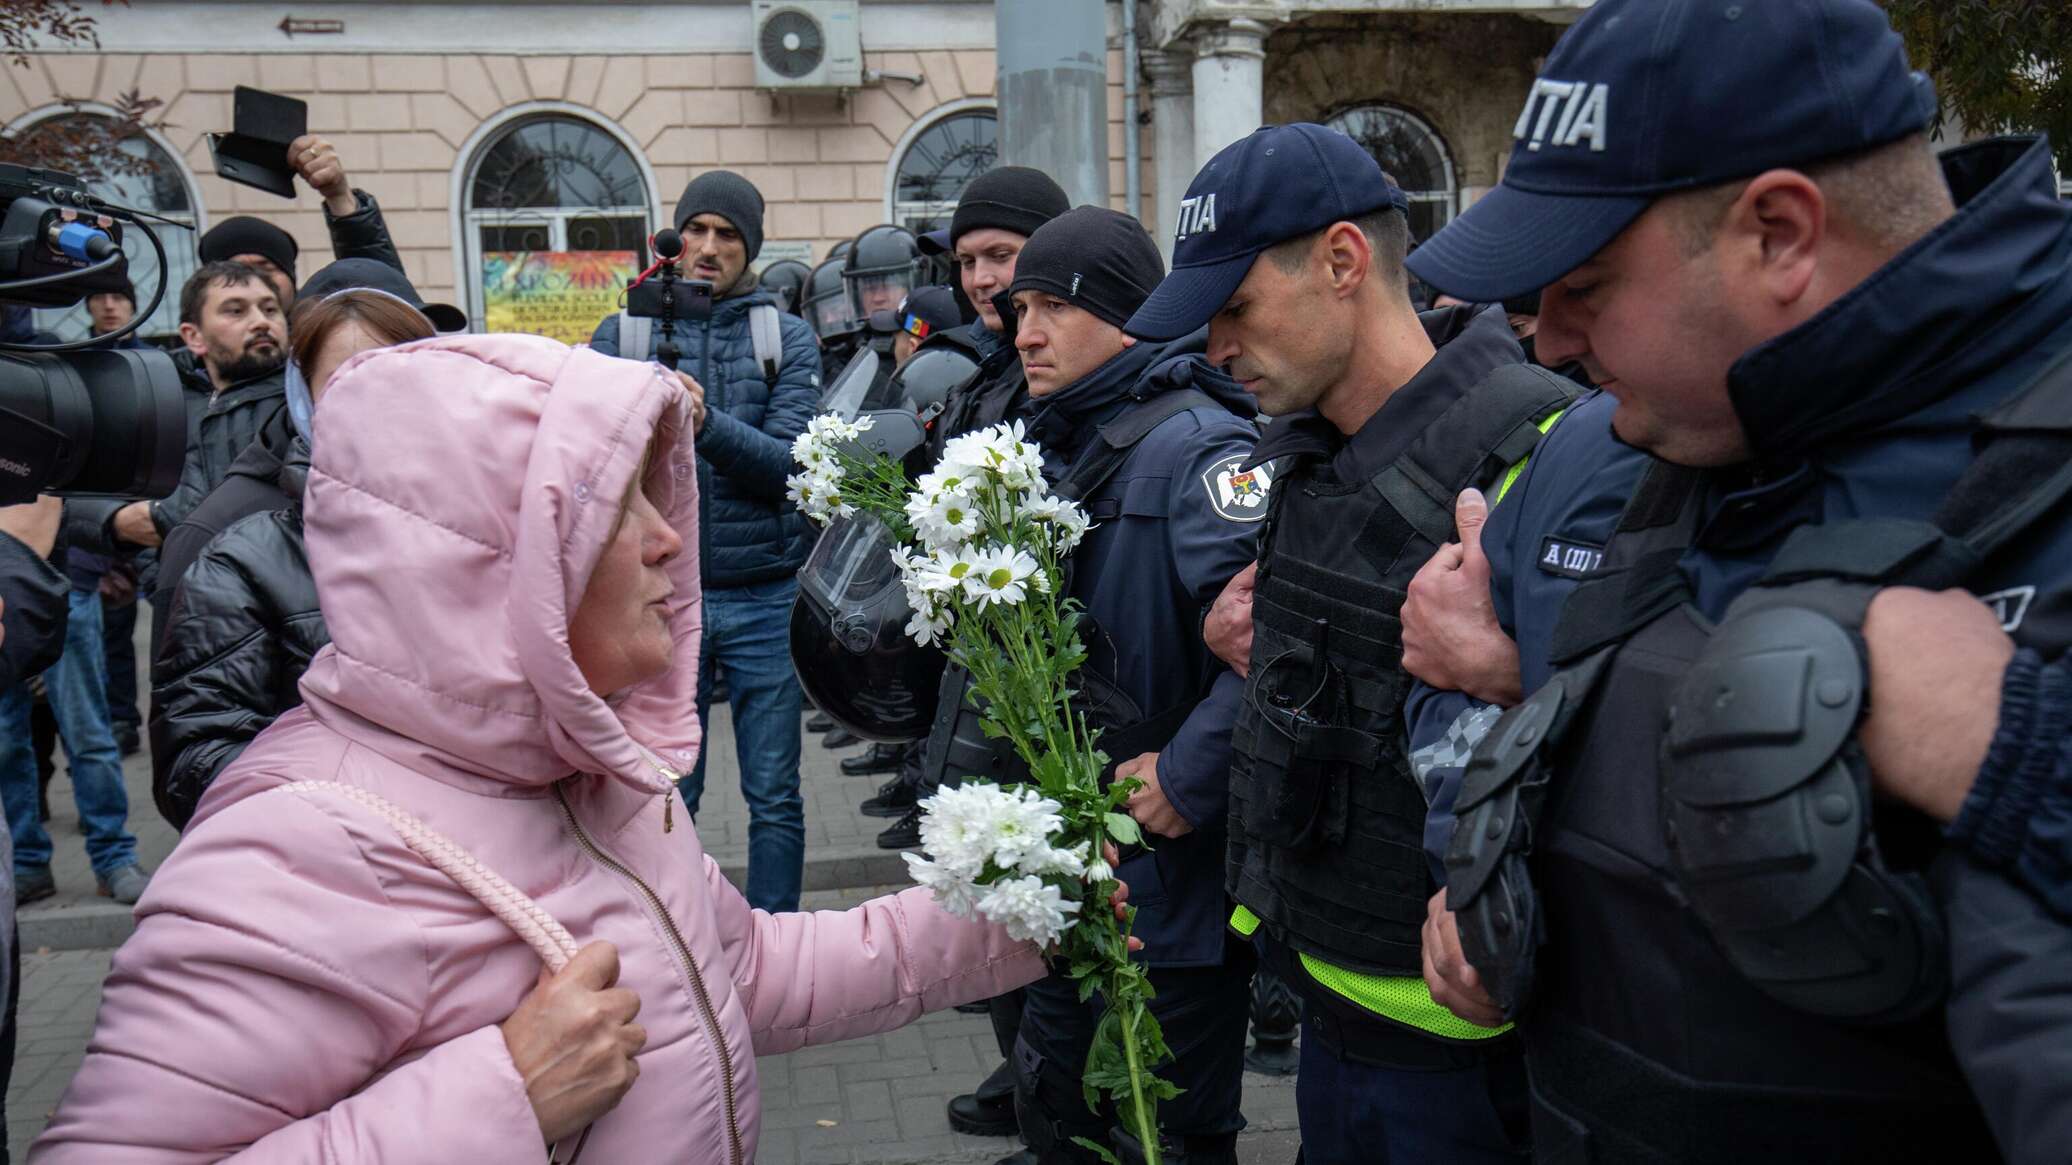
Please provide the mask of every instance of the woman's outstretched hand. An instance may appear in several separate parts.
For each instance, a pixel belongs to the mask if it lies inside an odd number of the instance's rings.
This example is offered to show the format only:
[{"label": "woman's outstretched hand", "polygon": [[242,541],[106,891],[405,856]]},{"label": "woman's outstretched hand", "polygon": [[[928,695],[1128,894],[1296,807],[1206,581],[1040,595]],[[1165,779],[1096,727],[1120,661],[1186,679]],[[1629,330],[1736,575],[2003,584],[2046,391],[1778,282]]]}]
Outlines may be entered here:
[{"label": "woman's outstretched hand", "polygon": [[512,1061],[525,1082],[528,1096],[547,1144],[552,1144],[576,1133],[616,1106],[636,1080],[640,1071],[635,1057],[647,1041],[644,1029],[634,1021],[641,1007],[637,993],[617,987],[620,960],[613,944],[600,942],[583,947],[558,975],[543,970],[538,984],[501,1027]]}]

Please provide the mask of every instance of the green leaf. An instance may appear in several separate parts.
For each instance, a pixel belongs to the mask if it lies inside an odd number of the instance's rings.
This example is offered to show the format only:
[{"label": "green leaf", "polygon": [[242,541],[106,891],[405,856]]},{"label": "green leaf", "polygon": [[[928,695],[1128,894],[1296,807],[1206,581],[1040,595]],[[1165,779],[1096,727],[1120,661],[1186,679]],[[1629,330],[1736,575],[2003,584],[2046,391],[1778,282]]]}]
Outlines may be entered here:
[{"label": "green leaf", "polygon": [[1082,1136],[1074,1136],[1073,1142],[1095,1154],[1107,1165],[1122,1165],[1116,1155],[1106,1147],[1094,1141]]},{"label": "green leaf", "polygon": [[1104,815],[1108,833],[1118,844],[1133,845],[1141,843],[1143,835],[1138,824],[1133,818],[1121,813],[1109,812]]}]

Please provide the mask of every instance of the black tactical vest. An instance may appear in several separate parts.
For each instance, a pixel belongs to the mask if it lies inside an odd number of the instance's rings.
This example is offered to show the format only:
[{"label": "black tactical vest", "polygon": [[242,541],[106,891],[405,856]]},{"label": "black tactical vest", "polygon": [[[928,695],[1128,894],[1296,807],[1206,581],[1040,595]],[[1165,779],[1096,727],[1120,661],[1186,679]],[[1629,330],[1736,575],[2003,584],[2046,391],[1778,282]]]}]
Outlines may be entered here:
[{"label": "black tactical vest", "polygon": [[1539,442],[1542,423],[1573,401],[1575,385],[1533,365],[1511,364],[1494,370],[1432,423],[1402,455],[1368,481],[1335,481],[1320,463],[1306,459],[1280,467],[1260,543],[1250,678],[1233,736],[1227,885],[1233,898],[1256,914],[1280,941],[1338,966],[1373,974],[1415,975],[1421,972],[1419,935],[1432,887],[1421,843],[1426,804],[1408,766],[1401,712],[1410,681],[1401,668],[1400,611],[1411,578],[1454,533],[1454,500],[1466,487],[1488,490]]},{"label": "black tactical vest", "polygon": [[[1716,627],[1693,606],[1677,563],[1698,525],[1702,475],[1655,464],[1625,511],[1600,576],[1580,586],[1564,608],[1551,657],[1564,669],[1493,728],[1468,767],[1448,856],[1449,894],[1469,957],[1521,1029],[1532,1074],[1535,1160],[1599,1163],[1996,1161],[1999,1153],[1950,1050],[1941,1013],[1948,954],[1939,911],[1918,878],[1939,843],[1932,822],[1874,797],[1852,733],[1868,681],[1858,647],[1820,648],[1821,636],[1856,632],[1869,595],[1885,584],[1945,588],[1977,576],[1999,550],[2072,495],[2072,354],[1980,423],[1982,451],[1930,523],[1872,519],[1801,527]],[[1747,638],[1748,617],[1787,610],[1810,634]],[[1839,830],[1847,873],[1834,869],[1831,830]],[[1738,634],[1753,651],[1720,651]]]}]

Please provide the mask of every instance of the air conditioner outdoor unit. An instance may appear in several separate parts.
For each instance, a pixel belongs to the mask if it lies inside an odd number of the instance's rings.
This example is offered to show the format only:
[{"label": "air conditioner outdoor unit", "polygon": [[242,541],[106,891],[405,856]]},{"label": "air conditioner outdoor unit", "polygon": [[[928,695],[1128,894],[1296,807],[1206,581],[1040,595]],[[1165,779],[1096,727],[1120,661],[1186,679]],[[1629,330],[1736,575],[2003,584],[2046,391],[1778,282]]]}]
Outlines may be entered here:
[{"label": "air conditioner outdoor unit", "polygon": [[863,79],[858,0],[752,0],[753,47],[758,87],[769,89],[799,89],[838,90],[861,87]]}]

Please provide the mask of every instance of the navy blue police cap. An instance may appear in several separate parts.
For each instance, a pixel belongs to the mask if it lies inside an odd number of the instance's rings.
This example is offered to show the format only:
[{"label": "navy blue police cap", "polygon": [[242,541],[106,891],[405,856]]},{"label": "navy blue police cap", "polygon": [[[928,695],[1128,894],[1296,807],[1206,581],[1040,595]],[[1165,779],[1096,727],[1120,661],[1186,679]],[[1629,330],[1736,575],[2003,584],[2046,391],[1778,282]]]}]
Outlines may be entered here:
[{"label": "navy blue police cap", "polygon": [[1514,127],[1514,143],[1500,185],[1424,242],[1407,261],[1412,273],[1440,291],[1473,302],[1490,302],[1548,286],[1609,244],[1658,197],[1863,151],[1922,131],[1935,113],[1934,87],[1908,65],[1901,39],[1872,0],[1600,0],[1556,43]]},{"label": "navy blue police cap", "polygon": [[1342,132],[1312,123],[1264,126],[1220,151],[1194,178],[1179,206],[1171,271],[1129,320],[1125,332],[1152,340],[1171,340],[1201,329],[1224,306],[1264,249],[1388,207],[1407,210],[1407,199],[1366,150]]}]

